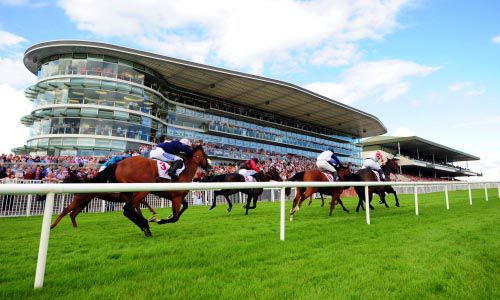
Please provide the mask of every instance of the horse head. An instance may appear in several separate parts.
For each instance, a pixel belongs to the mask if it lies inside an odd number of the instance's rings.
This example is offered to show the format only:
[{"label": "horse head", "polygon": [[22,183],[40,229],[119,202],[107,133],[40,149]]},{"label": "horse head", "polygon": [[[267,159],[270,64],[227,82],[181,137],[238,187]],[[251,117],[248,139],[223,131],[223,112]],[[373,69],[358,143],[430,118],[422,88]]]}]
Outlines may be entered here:
[{"label": "horse head", "polygon": [[193,146],[193,155],[191,156],[191,160],[198,166],[205,170],[207,170],[210,166],[210,160],[208,159],[208,155],[205,153],[201,144]]},{"label": "horse head", "polygon": [[387,164],[386,162],[385,167],[389,172],[390,173],[398,173],[398,167],[397,158],[393,158],[391,159],[387,159]]},{"label": "horse head", "polygon": [[274,168],[271,168],[269,171],[264,174],[265,176],[269,178],[269,180],[280,181],[282,181],[282,177],[281,179],[279,172]]}]

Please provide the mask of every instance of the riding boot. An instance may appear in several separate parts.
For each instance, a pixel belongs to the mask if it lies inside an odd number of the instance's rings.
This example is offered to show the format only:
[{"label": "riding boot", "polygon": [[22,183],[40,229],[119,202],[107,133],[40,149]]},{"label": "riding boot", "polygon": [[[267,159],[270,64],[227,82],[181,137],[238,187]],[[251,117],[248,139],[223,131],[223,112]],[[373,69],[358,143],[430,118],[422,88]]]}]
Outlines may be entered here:
[{"label": "riding boot", "polygon": [[171,178],[173,180],[177,180],[178,178],[176,171],[183,166],[183,162],[179,160],[180,161],[177,161],[173,162],[169,169],[167,173]]},{"label": "riding boot", "polygon": [[385,175],[382,170],[383,169],[379,169],[378,172],[379,172],[380,180],[382,181],[386,181],[385,176]]}]

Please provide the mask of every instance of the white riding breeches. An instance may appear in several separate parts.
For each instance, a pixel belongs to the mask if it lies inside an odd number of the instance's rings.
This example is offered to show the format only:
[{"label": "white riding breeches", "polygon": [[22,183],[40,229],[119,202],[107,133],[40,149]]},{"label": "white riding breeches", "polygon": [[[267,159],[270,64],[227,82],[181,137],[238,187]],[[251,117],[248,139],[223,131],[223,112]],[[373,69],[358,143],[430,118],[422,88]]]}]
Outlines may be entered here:
[{"label": "white riding breeches", "polygon": [[257,172],[253,170],[241,169],[237,171],[239,172],[238,173],[243,176],[252,176],[256,174]]},{"label": "white riding breeches", "polygon": [[320,170],[323,170],[328,171],[334,173],[336,173],[336,171],[334,167],[326,160],[317,160],[316,165]]},{"label": "white riding breeches", "polygon": [[150,152],[150,157],[148,158],[155,159],[167,162],[182,161],[182,158],[178,156],[165,152],[162,148],[158,147],[154,147]]},{"label": "white riding breeches", "polygon": [[378,172],[381,174],[383,180],[384,179],[385,181],[385,176],[381,169],[380,165],[376,162],[370,159],[365,159],[363,163],[362,169],[363,168],[368,168]]}]

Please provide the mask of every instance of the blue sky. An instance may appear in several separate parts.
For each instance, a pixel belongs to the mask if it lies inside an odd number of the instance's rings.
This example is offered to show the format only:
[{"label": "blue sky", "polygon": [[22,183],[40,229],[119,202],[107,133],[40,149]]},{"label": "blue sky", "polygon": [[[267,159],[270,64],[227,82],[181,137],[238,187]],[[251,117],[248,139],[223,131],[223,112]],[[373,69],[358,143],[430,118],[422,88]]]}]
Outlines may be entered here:
[{"label": "blue sky", "polygon": [[500,2],[496,1],[325,1],[257,0],[248,2],[223,0],[211,1],[182,0],[137,2],[131,1],[64,0],[58,1],[0,0],[0,107],[10,107],[12,112],[1,120],[3,128],[10,126],[13,130],[6,133],[0,151],[4,152],[25,142],[28,132],[18,121],[22,114],[29,113],[29,102],[22,99],[22,90],[35,81],[22,65],[22,54],[29,45],[48,40],[69,39],[97,40],[287,81],[304,87],[377,116],[387,126],[390,135],[416,135],[480,157],[482,161],[468,164],[471,169],[486,173],[486,178],[500,179],[500,75]]}]

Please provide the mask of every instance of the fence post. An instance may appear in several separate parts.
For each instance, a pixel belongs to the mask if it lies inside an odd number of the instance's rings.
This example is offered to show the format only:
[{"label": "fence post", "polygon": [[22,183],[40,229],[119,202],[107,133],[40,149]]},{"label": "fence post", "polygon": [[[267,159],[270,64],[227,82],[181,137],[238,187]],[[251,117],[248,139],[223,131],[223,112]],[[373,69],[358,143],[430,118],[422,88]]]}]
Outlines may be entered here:
[{"label": "fence post", "polygon": [[497,188],[498,188],[498,196],[500,199],[500,183]]},{"label": "fence post", "polygon": [[51,218],[53,213],[55,193],[49,192],[46,197],[44,214],[42,224],[41,236],[40,241],[37,264],[36,271],[35,279],[34,288],[42,288],[43,286],[44,276],[45,270],[48,245],[50,234],[50,226]]},{"label": "fence post", "polygon": [[472,199],[471,190],[471,186],[472,185],[468,184],[468,188],[469,200],[470,205],[472,205]]},{"label": "fence post", "polygon": [[285,240],[285,196],[285,188],[281,188],[280,199],[280,240],[283,241]]},{"label": "fence post", "polygon": [[29,194],[27,200],[26,212],[26,216],[30,216],[31,210],[32,198],[32,194]]},{"label": "fence post", "polygon": [[369,226],[371,223],[370,216],[370,212],[369,193],[368,191],[369,187],[367,186],[365,186],[365,203],[366,221]]},{"label": "fence post", "polygon": [[419,215],[418,202],[418,187],[416,184],[414,187],[415,206],[415,212],[417,216]]},{"label": "fence post", "polygon": [[243,203],[242,197],[242,193],[241,192],[237,193],[239,194],[239,203]]},{"label": "fence post", "polygon": [[101,212],[105,212],[106,208],[106,201],[105,200],[101,200],[102,202]]},{"label": "fence post", "polygon": [[449,209],[449,202],[448,189],[448,185],[445,185],[445,195],[446,207],[448,211]]},{"label": "fence post", "polygon": [[270,190],[271,194],[271,202],[275,202],[275,196],[274,191],[276,190],[272,189]]},{"label": "fence post", "polygon": [[160,203],[160,208],[164,208],[165,206],[165,199],[163,198],[161,198]]},{"label": "fence post", "polygon": [[488,184],[486,183],[484,187],[485,193],[485,200],[488,201]]}]

